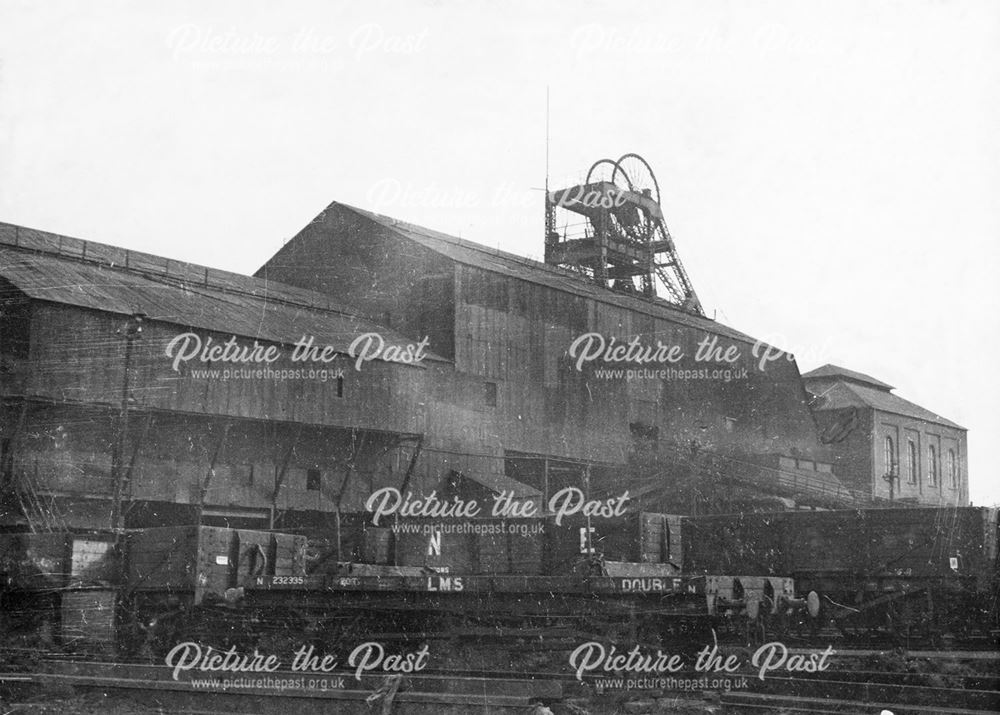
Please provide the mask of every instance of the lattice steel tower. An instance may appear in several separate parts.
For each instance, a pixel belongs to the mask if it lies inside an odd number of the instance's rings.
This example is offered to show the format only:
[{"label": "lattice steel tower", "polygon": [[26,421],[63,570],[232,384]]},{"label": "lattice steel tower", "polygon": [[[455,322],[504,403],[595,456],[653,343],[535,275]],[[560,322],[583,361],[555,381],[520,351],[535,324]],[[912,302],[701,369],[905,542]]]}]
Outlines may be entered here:
[{"label": "lattice steel tower", "polygon": [[592,165],[583,184],[546,193],[546,217],[545,262],[582,273],[604,287],[623,292],[660,297],[688,311],[704,315],[703,309],[678,255],[664,220],[657,181],[647,162],[639,155],[629,153],[617,160],[603,159]]}]

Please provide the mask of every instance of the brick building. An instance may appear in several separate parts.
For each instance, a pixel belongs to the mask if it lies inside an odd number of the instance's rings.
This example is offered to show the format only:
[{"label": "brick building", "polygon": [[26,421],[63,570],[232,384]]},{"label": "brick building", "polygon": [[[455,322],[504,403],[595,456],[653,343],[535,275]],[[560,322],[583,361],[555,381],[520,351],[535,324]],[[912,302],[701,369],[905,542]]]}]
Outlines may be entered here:
[{"label": "brick building", "polygon": [[870,493],[874,498],[933,505],[964,505],[968,503],[967,430],[946,418],[893,394],[893,387],[870,376],[828,364],[802,375],[807,388],[814,396],[812,407],[823,439],[834,451],[834,472],[849,488]]}]

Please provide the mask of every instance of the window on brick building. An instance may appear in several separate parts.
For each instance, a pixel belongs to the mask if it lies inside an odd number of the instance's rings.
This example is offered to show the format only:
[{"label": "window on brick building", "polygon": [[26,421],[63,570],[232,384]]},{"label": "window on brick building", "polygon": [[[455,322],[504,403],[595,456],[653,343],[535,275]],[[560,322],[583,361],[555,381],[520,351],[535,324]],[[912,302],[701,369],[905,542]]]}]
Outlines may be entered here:
[{"label": "window on brick building", "polygon": [[306,473],[306,490],[311,491],[319,491],[321,484],[321,472],[317,469],[308,469]]},{"label": "window on brick building", "polygon": [[895,446],[893,438],[890,436],[885,437],[885,457],[886,473],[894,476],[897,472],[897,460]]},{"label": "window on brick building", "polygon": [[917,450],[915,442],[912,439],[907,441],[908,457],[908,472],[907,476],[909,484],[916,484],[918,480],[918,461]]},{"label": "window on brick building", "polygon": [[931,486],[936,486],[938,482],[938,472],[937,453],[934,445],[928,445],[928,484]]},{"label": "window on brick building", "polygon": [[947,457],[947,466],[951,487],[954,489],[958,487],[958,468],[955,451],[953,449],[949,449]]}]

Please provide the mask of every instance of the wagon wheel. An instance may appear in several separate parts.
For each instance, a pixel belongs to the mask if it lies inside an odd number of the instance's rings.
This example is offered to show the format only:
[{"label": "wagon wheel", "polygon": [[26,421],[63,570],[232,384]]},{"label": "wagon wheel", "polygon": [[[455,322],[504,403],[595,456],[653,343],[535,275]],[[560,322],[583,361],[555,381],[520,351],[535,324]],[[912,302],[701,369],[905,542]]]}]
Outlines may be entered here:
[{"label": "wagon wheel", "polygon": [[764,625],[764,634],[771,638],[783,638],[791,632],[793,624],[797,624],[797,619],[794,614],[790,612],[782,597],[777,595],[770,579],[764,581],[760,607],[760,617]]},{"label": "wagon wheel", "polygon": [[808,592],[806,600],[807,603],[804,621],[808,628],[808,635],[812,638],[817,637],[824,623],[825,615],[821,599],[818,593],[815,590]]},{"label": "wagon wheel", "polygon": [[745,617],[745,640],[748,646],[766,643],[769,628],[768,615],[771,609],[766,596],[762,599],[751,598],[747,600]]}]

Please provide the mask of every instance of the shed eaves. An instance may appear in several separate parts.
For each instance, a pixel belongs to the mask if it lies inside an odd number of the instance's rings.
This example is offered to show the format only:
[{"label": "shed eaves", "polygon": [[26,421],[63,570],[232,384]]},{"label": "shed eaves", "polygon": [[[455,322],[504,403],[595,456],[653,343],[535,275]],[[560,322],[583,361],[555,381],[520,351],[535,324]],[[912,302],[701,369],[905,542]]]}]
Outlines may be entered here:
[{"label": "shed eaves", "polygon": [[890,390],[895,389],[894,387],[863,373],[851,370],[831,364],[827,364],[803,374],[802,377],[807,381],[813,379],[843,379],[868,385],[884,390]]},{"label": "shed eaves", "polygon": [[933,412],[886,391],[857,384],[840,382],[832,386],[821,395],[822,400],[814,409],[825,411],[854,407],[866,407],[889,413],[950,427],[956,429],[964,430],[967,429]]}]

